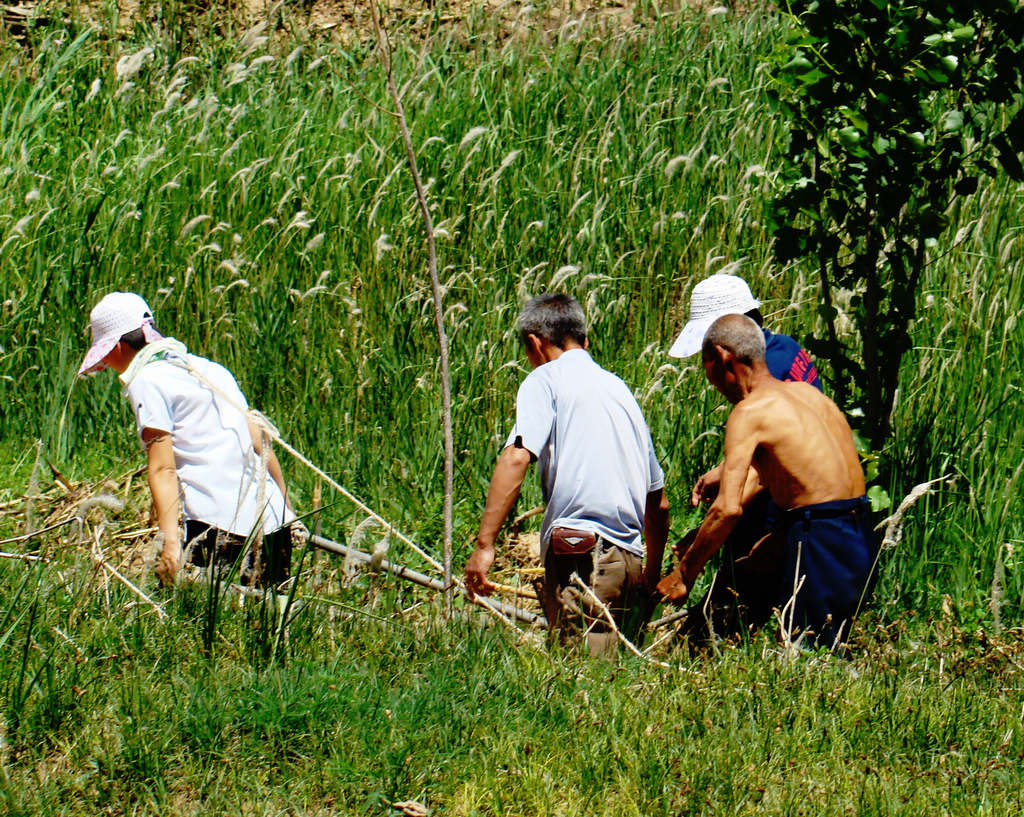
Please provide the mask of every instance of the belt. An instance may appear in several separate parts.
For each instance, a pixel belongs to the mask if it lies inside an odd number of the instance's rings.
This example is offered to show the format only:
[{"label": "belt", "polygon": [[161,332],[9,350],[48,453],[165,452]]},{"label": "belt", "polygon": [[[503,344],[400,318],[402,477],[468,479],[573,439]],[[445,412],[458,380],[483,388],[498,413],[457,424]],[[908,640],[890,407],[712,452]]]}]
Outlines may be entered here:
[{"label": "belt", "polygon": [[781,521],[786,528],[800,521],[808,521],[822,519],[831,519],[858,515],[867,511],[870,506],[866,497],[861,497],[854,499],[829,502],[792,509],[782,512]]}]

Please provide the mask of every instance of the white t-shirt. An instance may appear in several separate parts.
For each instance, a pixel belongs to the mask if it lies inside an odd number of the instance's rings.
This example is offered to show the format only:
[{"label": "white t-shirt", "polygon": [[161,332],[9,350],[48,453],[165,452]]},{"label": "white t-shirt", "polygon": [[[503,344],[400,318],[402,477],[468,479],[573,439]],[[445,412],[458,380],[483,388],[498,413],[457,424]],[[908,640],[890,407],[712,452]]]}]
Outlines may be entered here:
[{"label": "white t-shirt", "polygon": [[[190,373],[174,353],[145,364],[125,391],[134,412],[140,437],[144,428],[170,432],[177,473],[182,492],[185,518],[206,523],[222,530],[242,536],[248,536],[257,525],[260,514],[258,477],[261,465],[254,450],[246,416]],[[225,367],[195,355],[187,354],[189,364],[235,403],[247,408],[247,403],[231,373]],[[271,532],[295,517],[285,508],[284,496],[268,473],[266,477],[264,531]]]},{"label": "white t-shirt", "polygon": [[590,531],[632,553],[643,556],[642,531],[647,494],[664,486],[664,475],[655,455],[650,433],[635,398],[621,379],[597,365],[584,349],[572,349],[530,372],[518,390],[516,423],[505,445],[515,445],[516,441],[538,458],[542,488],[547,507],[541,533],[543,559],[552,528],[561,526]]}]

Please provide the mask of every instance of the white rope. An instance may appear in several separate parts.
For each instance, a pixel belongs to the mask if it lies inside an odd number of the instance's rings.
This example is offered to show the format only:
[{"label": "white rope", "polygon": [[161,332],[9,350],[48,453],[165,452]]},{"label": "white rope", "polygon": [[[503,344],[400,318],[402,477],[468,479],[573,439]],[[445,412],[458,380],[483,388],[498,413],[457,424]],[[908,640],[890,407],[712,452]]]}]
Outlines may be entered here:
[{"label": "white rope", "polygon": [[[228,404],[249,418],[263,429],[271,440],[321,478],[358,508],[376,521],[390,533],[410,547],[436,569],[443,573],[443,565],[421,548],[358,498],[283,439],[278,429],[260,411],[245,408],[220,389],[192,366],[186,358],[181,358],[186,369],[205,386],[224,400]],[[461,585],[457,578],[454,583]]]}]

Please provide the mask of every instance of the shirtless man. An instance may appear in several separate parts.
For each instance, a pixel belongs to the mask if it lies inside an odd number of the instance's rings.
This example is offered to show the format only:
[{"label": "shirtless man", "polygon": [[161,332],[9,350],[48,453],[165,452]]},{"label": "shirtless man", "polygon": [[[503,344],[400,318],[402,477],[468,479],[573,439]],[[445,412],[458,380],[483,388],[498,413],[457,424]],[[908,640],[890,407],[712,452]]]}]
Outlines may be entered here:
[{"label": "shirtless man", "polygon": [[[770,616],[776,595],[764,586],[764,573],[751,570],[746,558],[755,544],[773,530],[779,511],[763,489],[744,503],[743,515],[720,550],[719,567],[706,594],[694,602],[691,598],[690,611],[680,632],[692,648],[712,643],[717,638],[737,637],[762,625]],[[692,289],[689,304],[689,318],[668,353],[671,357],[686,358],[700,353],[705,334],[715,320],[729,314],[744,314],[759,324],[765,341],[765,362],[770,373],[780,381],[804,381],[822,389],[816,367],[808,352],[793,338],[764,329],[764,318],[760,310],[761,302],[754,297],[746,281],[735,275],[717,273],[699,282]],[[713,501],[717,494],[721,473],[721,463],[698,478],[690,501],[694,507]],[[696,534],[695,528],[672,548],[679,558]]]},{"label": "shirtless man", "polygon": [[707,379],[735,406],[726,424],[725,453],[718,493],[694,541],[689,545],[675,570],[657,585],[667,601],[683,602],[709,558],[720,548],[741,517],[744,503],[763,486],[783,513],[775,528],[777,532],[754,547],[747,559],[763,571],[776,608],[783,610],[783,623],[792,638],[802,631],[809,643],[830,647],[843,640],[866,592],[875,556],[875,543],[868,512],[864,478],[848,423],[834,403],[812,386],[803,382],[784,383],[773,378],[766,365],[763,335],[753,320],[741,315],[728,315],[713,322],[703,341],[702,355]]}]

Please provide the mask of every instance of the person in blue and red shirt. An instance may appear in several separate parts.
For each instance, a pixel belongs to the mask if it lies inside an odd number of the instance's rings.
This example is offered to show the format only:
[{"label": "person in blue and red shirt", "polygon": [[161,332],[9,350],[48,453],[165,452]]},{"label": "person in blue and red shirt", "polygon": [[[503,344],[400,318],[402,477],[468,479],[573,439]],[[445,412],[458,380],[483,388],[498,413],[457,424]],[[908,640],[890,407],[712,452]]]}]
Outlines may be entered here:
[{"label": "person in blue and red shirt", "polygon": [[755,321],[764,333],[766,349],[766,363],[771,374],[777,379],[785,381],[805,381],[821,389],[818,372],[808,352],[795,340],[787,335],[774,333],[764,328],[760,301],[754,298],[746,282],[737,276],[725,274],[715,274],[695,285],[691,294],[689,319],[668,353],[672,357],[683,358],[692,356],[701,351],[704,335],[715,320],[727,314],[743,314]]},{"label": "person in blue and red shirt", "polygon": [[[780,512],[763,489],[745,504],[742,517],[722,549],[722,563],[707,594],[691,608],[681,632],[695,646],[720,638],[741,635],[760,627],[771,617],[776,595],[765,578],[763,560],[754,566],[748,558],[753,547],[771,533]],[[765,361],[772,376],[781,381],[804,381],[822,390],[817,369],[809,353],[793,338],[764,329],[760,305],[744,280],[735,275],[715,274],[696,284],[691,294],[689,319],[669,351],[670,357],[689,357],[701,351],[705,333],[718,318],[731,314],[747,315],[762,329],[765,341]],[[698,478],[691,495],[692,506],[712,502],[717,496],[721,472],[721,463]],[[696,535],[694,529],[672,548],[679,558]]]}]

